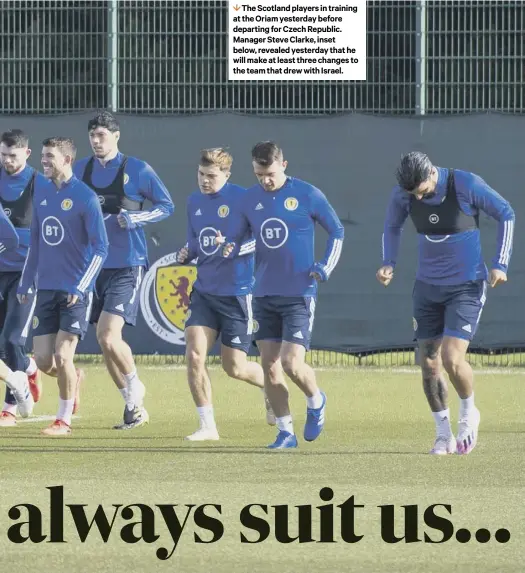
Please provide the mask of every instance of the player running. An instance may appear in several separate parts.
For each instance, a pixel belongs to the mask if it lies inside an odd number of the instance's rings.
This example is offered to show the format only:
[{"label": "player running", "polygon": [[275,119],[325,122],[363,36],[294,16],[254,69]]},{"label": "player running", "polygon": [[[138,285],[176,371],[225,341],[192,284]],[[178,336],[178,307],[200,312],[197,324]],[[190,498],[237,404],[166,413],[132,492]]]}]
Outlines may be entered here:
[{"label": "player running", "polygon": [[[33,358],[26,355],[25,347],[36,299],[34,291],[29,294],[29,302],[26,306],[19,303],[16,294],[28,249],[35,181],[45,182],[45,177],[26,163],[31,153],[28,136],[18,128],[3,133],[0,137],[0,207],[13,224],[19,239],[17,246],[12,249],[0,248],[0,346],[4,360],[11,370],[24,372],[28,375],[30,388],[35,402],[39,401],[42,389],[40,373]],[[7,387],[4,402],[0,416],[0,427],[11,427],[16,425],[17,402],[11,391]]]},{"label": "player running", "polygon": [[[479,176],[470,172],[436,167],[424,153],[412,152],[403,156],[396,174],[398,186],[393,189],[387,211],[383,237],[383,265],[377,272],[377,279],[386,286],[392,281],[397,260],[401,234],[406,219],[410,215],[418,234],[418,264],[413,294],[414,330],[419,344],[424,391],[435,421],[436,437],[431,454],[443,455],[455,453],[468,454],[476,446],[481,415],[474,402],[473,371],[466,359],[467,349],[476,332],[486,298],[486,280],[493,287],[507,281],[507,271],[512,251],[515,215],[512,207]],[[498,221],[498,243],[490,274],[482,258],[479,224],[480,210]],[[441,364],[447,373],[460,399],[458,432],[455,439],[451,428],[447,384],[441,373]]]},{"label": "player running", "polygon": [[[139,292],[141,281],[148,266],[148,255],[144,226],[164,219],[173,213],[174,205],[167,189],[153,169],[145,162],[134,157],[124,155],[119,151],[120,127],[115,117],[108,112],[102,112],[88,122],[89,139],[94,155],[80,160],[74,165],[74,174],[97,193],[103,211],[109,243],[109,253],[96,283],[93,310],[90,322],[97,323],[97,339],[101,347],[108,371],[125,401],[123,421],[113,428],[124,430],[139,427],[149,422],[149,416],[144,406],[145,386],[139,378],[131,349],[123,339],[122,332],[124,325],[135,326],[139,305]],[[147,199],[153,206],[147,210],[144,204]]]},{"label": "player running", "polygon": [[[242,212],[245,226],[252,230],[256,240],[256,264],[254,298],[254,315],[257,325],[254,337],[260,352],[265,379],[265,389],[276,418],[279,433],[269,449],[294,448],[298,446],[289,406],[288,391],[280,375],[281,365],[286,373],[305,395],[307,400],[307,417],[303,433],[305,441],[313,441],[321,434],[325,421],[326,395],[318,388],[314,370],[305,362],[306,352],[310,348],[318,286],[317,282],[327,281],[336,266],[341,254],[344,235],[344,228],[334,210],[323,193],[311,184],[286,175],[287,163],[284,159],[282,150],[273,142],[260,142],[252,149],[252,165],[259,184],[249,189],[242,200]],[[324,256],[318,263],[314,258],[314,235],[316,223],[320,224],[329,234]],[[223,250],[223,255],[229,255],[234,247],[228,241]]]},{"label": "player running", "polygon": [[[0,380],[6,384],[6,391],[14,403],[14,412],[12,417],[16,422],[15,415],[17,407],[20,414],[23,418],[28,417],[32,412],[34,404],[33,396],[30,390],[28,378],[27,374],[22,371],[14,371],[6,365],[4,361],[0,359]],[[18,231],[7,217],[2,209],[0,209],[0,253],[11,253],[18,249],[20,237]]]},{"label": "player running", "polygon": [[[224,370],[229,376],[264,389],[264,376],[260,364],[246,360],[251,343],[253,323],[252,308],[252,296],[255,242],[249,232],[240,232],[239,205],[247,190],[228,182],[231,172],[232,156],[222,148],[202,150],[198,171],[199,190],[189,196],[187,204],[187,245],[178,251],[177,260],[181,265],[197,259],[197,278],[192,290],[185,328],[187,369],[189,386],[196,406],[200,421],[200,429],[185,438],[192,441],[218,440],[219,436],[213,411],[210,379],[205,364],[206,358],[220,334],[222,365]],[[237,246],[228,259],[222,258],[217,238],[223,239],[235,237]],[[275,425],[275,419],[266,399],[268,424]]]},{"label": "player running", "polygon": [[72,140],[64,137],[53,137],[43,141],[42,164],[45,177],[49,179],[46,183],[35,187],[29,251],[18,291],[20,300],[27,303],[29,290],[38,287],[36,310],[33,318],[34,348],[37,365],[47,374],[58,378],[59,392],[59,407],[56,421],[41,432],[47,436],[65,436],[71,434],[71,421],[74,410],[75,394],[79,384],[74,364],[74,356],[78,342],[87,332],[93,296],[93,286],[107,255],[108,241],[102,214],[96,194],[73,175],[72,168],[76,153],[76,148]]}]

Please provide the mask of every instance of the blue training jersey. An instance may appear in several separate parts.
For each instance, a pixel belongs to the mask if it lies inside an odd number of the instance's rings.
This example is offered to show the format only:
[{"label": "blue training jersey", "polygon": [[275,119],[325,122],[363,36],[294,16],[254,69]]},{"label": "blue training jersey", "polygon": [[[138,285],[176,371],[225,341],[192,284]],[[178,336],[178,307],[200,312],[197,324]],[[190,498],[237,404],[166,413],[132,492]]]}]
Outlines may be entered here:
[{"label": "blue training jersey", "polygon": [[[128,211],[129,219],[128,228],[124,229],[120,227],[116,214],[105,214],[104,216],[109,243],[109,252],[103,268],[123,268],[135,266],[149,266],[146,236],[143,227],[147,224],[161,221],[173,213],[174,205],[168,190],[150,165],[145,162],[134,157],[128,156],[124,174],[124,193],[128,199],[141,203],[148,199],[152,204],[151,208],[138,211]],[[92,184],[99,188],[106,188],[114,182],[124,158],[123,154],[119,152],[115,158],[109,161],[103,166],[98,159],[94,161],[92,176]],[[75,175],[82,180],[87,163],[92,158],[88,157],[76,162],[73,168]]]},{"label": "blue training jersey", "polygon": [[[418,261],[416,278],[426,283],[440,285],[454,285],[474,280],[487,279],[488,272],[482,256],[479,228],[450,235],[437,235],[430,237],[418,233]],[[492,261],[492,268],[507,271],[512,252],[515,215],[511,205],[479,176],[469,172],[454,170],[456,193],[460,209],[467,215],[477,216],[481,210],[498,222],[497,246],[496,253]],[[410,210],[410,195],[396,186],[392,192],[385,220],[383,238],[383,265],[395,266],[399,249],[401,233]],[[443,202],[447,191],[447,181],[449,170],[444,168],[437,168],[439,175],[435,193],[429,198],[420,199],[430,205],[438,205]]]},{"label": "blue training jersey", "polygon": [[29,254],[21,278],[19,292],[25,295],[35,284],[38,290],[47,290],[62,291],[81,296],[93,290],[95,281],[101,269],[108,252],[108,240],[101,209],[97,195],[74,176],[59,189],[50,181],[35,186]]},{"label": "blue training jersey", "polygon": [[[244,228],[239,209],[242,199],[247,193],[245,189],[227,182],[219,191],[213,194],[204,194],[199,190],[190,195],[187,202],[187,246],[189,250],[188,262],[197,258],[197,278],[193,288],[205,293],[221,296],[237,296],[251,293],[253,284],[255,242],[249,230]],[[214,243],[219,230],[227,242],[235,243],[234,252],[227,258],[222,257],[222,247]]]},{"label": "blue training jersey", "polygon": [[[28,165],[19,173],[14,175],[10,175],[3,169],[0,170],[0,203],[7,202],[12,202],[18,200],[27,188],[34,174],[35,174],[35,185],[37,181],[44,182],[45,178],[43,174],[39,172],[35,173],[35,169]],[[29,246],[30,228],[23,228],[15,227],[19,238],[19,244],[15,249],[3,251],[0,255],[0,272],[21,272],[25,263]]]},{"label": "blue training jersey", "polygon": [[[293,177],[288,177],[284,185],[277,191],[266,191],[259,183],[248,190],[243,196],[242,211],[246,229],[251,229],[255,237],[256,251],[256,262],[254,296],[315,296],[317,292],[317,281],[309,274],[316,271],[325,281],[329,278],[340,258],[344,236],[344,228],[334,210],[323,193],[313,185]],[[314,249],[315,223],[319,223],[329,235],[323,259],[316,263]]]},{"label": "blue training jersey", "polygon": [[19,243],[19,236],[15,228],[7,217],[2,209],[0,209],[0,256],[2,256],[8,252],[18,248]]}]

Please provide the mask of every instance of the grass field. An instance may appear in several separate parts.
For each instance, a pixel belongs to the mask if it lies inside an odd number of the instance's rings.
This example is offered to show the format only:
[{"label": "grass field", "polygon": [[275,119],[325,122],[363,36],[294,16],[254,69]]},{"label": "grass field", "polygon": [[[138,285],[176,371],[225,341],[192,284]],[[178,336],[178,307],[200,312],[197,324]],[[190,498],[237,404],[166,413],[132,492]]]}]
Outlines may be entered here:
[{"label": "grass field", "polygon": [[[198,427],[183,369],[141,366],[141,374],[148,387],[149,427],[121,433],[109,428],[120,419],[123,401],[101,366],[88,366],[82,406],[71,437],[63,439],[40,438],[39,430],[50,422],[27,421],[0,432],[0,552],[4,565],[29,573],[161,571],[227,573],[326,571],[431,573],[436,572],[522,572],[525,558],[525,381],[523,371],[493,371],[477,375],[476,400],[482,414],[479,445],[470,456],[433,457],[427,454],[433,439],[433,422],[427,409],[417,371],[368,369],[321,370],[318,381],[328,394],[327,423],[321,439],[309,445],[302,440],[296,452],[270,452],[263,448],[275,438],[275,430],[265,425],[261,392],[213,371],[214,403],[221,441],[194,445],[182,439]],[[138,508],[130,522],[117,513],[108,543],[104,543],[95,527],[81,543],[68,510],[64,515],[65,543],[10,543],[6,533],[14,523],[7,514],[11,506],[28,502],[41,508],[43,535],[49,535],[49,487],[64,485],[65,504],[87,504],[86,515],[90,521],[100,503],[112,519],[116,505],[150,504],[158,538],[127,545],[119,535],[124,526],[141,520]],[[451,504],[451,516],[442,508],[435,510],[458,528],[495,530],[506,527],[511,533],[510,542],[460,543],[454,537],[442,545],[422,542],[389,544],[381,538],[381,505],[396,505],[396,535],[403,537],[403,505],[419,506],[418,538],[442,539],[442,533],[424,525],[423,510],[431,504]],[[355,533],[364,537],[354,544],[342,541],[339,508],[334,508],[334,543],[277,543],[272,505],[289,505],[289,536],[297,537],[297,505],[312,505],[312,539],[320,540],[319,505],[341,504],[353,495],[358,508],[355,513]],[[175,510],[183,524],[188,504],[220,504],[221,514],[209,507],[204,512],[219,519],[225,531],[216,543],[196,544],[194,531],[204,540],[212,540],[212,533],[194,524],[195,507],[189,515],[173,556],[162,562],[155,555],[160,546],[171,551],[175,544],[156,504],[180,504]],[[241,532],[254,541],[259,535],[240,523],[240,509],[249,504],[266,504],[269,512],[253,511],[271,525],[269,539],[257,544],[241,543]],[[57,395],[55,382],[45,377],[44,397],[35,409],[35,416],[55,414]],[[297,434],[301,435],[305,416],[305,399],[292,387],[292,402]],[[333,501],[322,502],[318,493],[324,486],[333,489]],[[450,406],[456,426],[458,403],[453,395]],[[28,521],[25,509],[19,521]],[[140,525],[133,530],[140,536]]]}]

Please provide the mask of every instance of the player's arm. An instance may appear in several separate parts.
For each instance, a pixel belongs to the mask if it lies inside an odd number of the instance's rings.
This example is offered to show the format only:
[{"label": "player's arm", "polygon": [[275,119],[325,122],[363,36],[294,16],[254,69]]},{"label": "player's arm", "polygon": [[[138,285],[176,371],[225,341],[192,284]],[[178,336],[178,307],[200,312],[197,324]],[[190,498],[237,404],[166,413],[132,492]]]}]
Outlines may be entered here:
[{"label": "player's arm", "polygon": [[310,272],[318,274],[322,281],[328,280],[339,260],[341,254],[344,237],[344,228],[338,216],[326,197],[320,190],[316,189],[312,195],[311,210],[312,217],[322,226],[329,235],[326,246],[324,256],[321,261],[315,263]]},{"label": "player's arm", "polygon": [[409,201],[400,196],[400,191],[396,188],[392,191],[386,213],[382,238],[382,268],[388,267],[395,268],[397,261],[402,231],[406,220],[409,214]]},{"label": "player's arm", "polygon": [[509,202],[493,189],[480,177],[474,174],[469,174],[461,186],[461,178],[456,176],[457,187],[460,194],[464,194],[467,189],[468,194],[469,203],[480,210],[484,212],[498,222],[497,245],[496,253],[492,261],[492,269],[499,270],[506,274],[512,253],[515,221],[515,213]]},{"label": "player's arm", "polygon": [[15,228],[5,214],[3,210],[0,207],[0,254],[7,250],[16,249],[19,245],[19,237],[17,232]]},{"label": "player's arm", "polygon": [[127,229],[132,230],[150,223],[155,223],[160,221],[171,215],[174,211],[174,205],[169,192],[159,177],[150,165],[146,164],[141,168],[139,175],[139,191],[140,195],[152,203],[152,208],[138,212],[121,211],[121,215]]},{"label": "player's arm", "polygon": [[177,262],[180,264],[195,264],[198,262],[199,246],[199,240],[196,232],[192,224],[191,217],[192,208],[191,205],[191,199],[188,198],[186,211],[187,213],[187,224],[186,243],[182,248],[177,251]]},{"label": "player's arm", "polygon": [[238,256],[245,256],[253,254],[255,252],[256,242],[255,238],[250,234],[250,236],[242,241],[240,245],[239,252]]},{"label": "player's arm", "polygon": [[26,259],[17,291],[19,297],[23,302],[23,297],[31,292],[35,287],[39,255],[40,225],[36,209],[33,204],[32,213],[32,218],[30,230],[29,246]]},{"label": "player's arm", "polygon": [[215,243],[222,245],[222,256],[229,259],[251,255],[255,253],[256,243],[248,218],[241,211],[238,215],[241,221],[240,230],[238,234],[239,239],[237,241],[235,237],[224,237],[219,233]]},{"label": "player's arm", "polygon": [[86,203],[83,215],[83,219],[89,243],[92,247],[91,256],[86,262],[85,269],[81,279],[75,288],[75,292],[70,294],[82,296],[91,290],[102,268],[103,264],[107,257],[109,243],[102,212],[97,196],[93,192]]}]

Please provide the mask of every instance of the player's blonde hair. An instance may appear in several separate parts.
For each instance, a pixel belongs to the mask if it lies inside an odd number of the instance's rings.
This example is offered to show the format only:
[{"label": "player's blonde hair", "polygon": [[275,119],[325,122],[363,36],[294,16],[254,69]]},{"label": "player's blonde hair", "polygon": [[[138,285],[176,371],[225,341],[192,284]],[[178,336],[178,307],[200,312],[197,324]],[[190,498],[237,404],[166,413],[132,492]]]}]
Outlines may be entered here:
[{"label": "player's blonde hair", "polygon": [[200,164],[204,167],[214,166],[218,167],[221,171],[226,172],[230,171],[233,161],[231,154],[224,148],[210,148],[201,150]]}]

